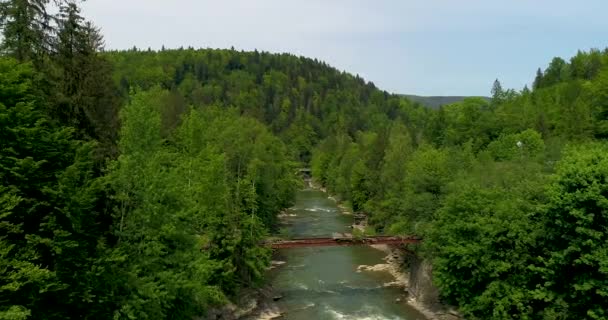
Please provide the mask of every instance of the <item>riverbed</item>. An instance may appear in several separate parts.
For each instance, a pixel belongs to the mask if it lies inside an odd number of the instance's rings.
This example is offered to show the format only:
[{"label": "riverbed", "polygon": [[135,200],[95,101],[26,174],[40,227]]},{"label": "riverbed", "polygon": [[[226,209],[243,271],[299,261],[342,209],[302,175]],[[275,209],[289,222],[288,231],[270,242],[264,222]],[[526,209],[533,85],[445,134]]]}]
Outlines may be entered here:
[{"label": "riverbed", "polygon": [[[395,278],[387,271],[365,271],[358,267],[363,265],[372,266],[384,263],[385,252],[366,246],[355,246],[351,247],[325,247],[282,249],[277,252],[277,258],[286,262],[270,272],[269,281],[277,301],[272,303],[274,315],[282,314],[280,319],[299,320],[367,319],[416,320],[426,319],[423,315],[403,302],[406,298],[404,289],[390,284],[395,282]],[[330,236],[336,232],[351,232],[352,216],[342,214],[336,203],[324,192],[314,189],[305,189],[298,192],[296,204],[284,213],[282,235],[288,237],[313,237]]]}]

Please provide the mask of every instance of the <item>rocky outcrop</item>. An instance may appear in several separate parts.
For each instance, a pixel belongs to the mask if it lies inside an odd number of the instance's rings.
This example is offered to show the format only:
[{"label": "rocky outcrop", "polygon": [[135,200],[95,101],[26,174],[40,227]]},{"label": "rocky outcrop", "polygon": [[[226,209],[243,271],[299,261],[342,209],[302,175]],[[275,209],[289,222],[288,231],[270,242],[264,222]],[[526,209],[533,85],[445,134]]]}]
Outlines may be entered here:
[{"label": "rocky outcrop", "polygon": [[439,303],[439,296],[438,289],[433,285],[432,278],[432,265],[428,260],[424,260],[413,254],[409,254],[408,258],[410,266],[409,287],[409,294],[417,300],[426,305],[434,305]]},{"label": "rocky outcrop", "polygon": [[256,319],[273,319],[281,315],[274,306],[269,305],[268,301],[273,301],[276,295],[270,286],[264,286],[266,287],[244,289],[238,297],[234,298],[235,301],[219,307],[210,309],[203,317],[193,318],[196,320],[234,320],[252,317]]},{"label": "rocky outcrop", "polygon": [[431,320],[456,320],[463,319],[456,309],[456,308],[442,304],[439,299],[439,292],[437,287],[433,284],[432,273],[432,264],[428,260],[421,258],[412,252],[409,252],[406,258],[409,265],[409,284],[408,288],[409,296],[408,303],[426,315]]}]

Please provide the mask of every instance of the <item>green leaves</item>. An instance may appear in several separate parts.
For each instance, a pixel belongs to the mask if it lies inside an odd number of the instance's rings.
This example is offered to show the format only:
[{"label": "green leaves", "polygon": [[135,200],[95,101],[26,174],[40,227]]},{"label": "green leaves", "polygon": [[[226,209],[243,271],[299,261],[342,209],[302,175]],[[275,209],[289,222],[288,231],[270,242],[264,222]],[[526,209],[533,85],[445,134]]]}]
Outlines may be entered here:
[{"label": "green leaves", "polygon": [[[593,50],[587,53],[581,52],[568,63],[556,58],[544,73],[539,70],[533,91],[525,89],[519,93],[504,89],[495,81],[491,106],[482,99],[467,99],[422,116],[428,123],[421,132],[408,117],[420,116],[410,109],[404,119],[413,138],[409,149],[403,130],[392,130],[388,138],[376,123],[386,123],[380,115],[369,116],[366,131],[354,133],[344,130],[346,121],[338,116],[332,118],[340,130],[317,147],[313,156],[312,166],[315,177],[331,191],[352,202],[355,210],[370,211],[370,222],[385,232],[422,235],[425,239],[422,254],[433,260],[434,277],[446,301],[459,305],[466,316],[475,319],[606,319],[606,267],[608,223],[604,213],[608,212],[604,169],[605,145],[584,143],[594,137],[604,137],[606,130],[606,53]],[[584,146],[571,149],[562,155],[561,150],[568,142]],[[378,154],[383,158],[382,166],[373,165]],[[389,122],[394,129],[399,127],[399,121]],[[553,183],[549,175],[557,170]],[[369,143],[381,136],[380,143]]]},{"label": "green leaves", "polygon": [[[185,315],[202,311],[209,301],[201,301],[200,297],[207,296],[209,291],[217,290],[209,283],[209,267],[214,268],[205,255],[201,255],[196,232],[201,232],[204,224],[199,219],[200,210],[193,201],[196,194],[194,190],[200,183],[200,175],[183,176],[185,163],[190,164],[192,159],[186,155],[184,160],[174,149],[164,146],[161,131],[160,102],[165,92],[159,89],[134,94],[130,104],[122,110],[123,128],[119,145],[122,151],[107,179],[116,193],[118,206],[115,211],[116,234],[119,242],[113,250],[117,256],[123,255],[129,258],[119,262],[120,270],[117,278],[127,280],[123,285],[126,291],[115,313],[115,317],[151,318],[162,318],[172,313]],[[179,311],[171,309],[183,302],[188,307]],[[200,269],[193,261],[208,266]]]},{"label": "green leaves", "polygon": [[[86,304],[80,296],[91,289],[91,283],[83,281],[82,274],[74,270],[87,270],[97,253],[95,248],[101,232],[96,224],[99,214],[95,207],[99,186],[93,178],[92,145],[72,139],[73,129],[53,125],[44,112],[32,87],[34,74],[29,67],[5,58],[0,60],[0,142],[0,171],[2,195],[0,199],[0,244],[2,257],[0,265],[0,302],[8,308],[2,316],[18,318],[30,315],[38,319],[52,318],[59,314],[65,314],[65,306],[69,304],[74,312],[81,312]],[[62,302],[53,301],[56,295],[64,295]]]},{"label": "green leaves", "polygon": [[[525,319],[605,319],[605,312],[608,247],[606,248],[608,219],[605,215],[608,168],[607,147],[601,143],[569,148],[557,166],[557,171],[550,184],[547,176],[540,171],[541,166],[524,162],[516,157],[512,162],[480,162],[471,173],[460,177],[449,188],[449,193],[424,236],[426,253],[434,259],[434,278],[446,300],[458,304],[471,318],[496,319],[520,318]],[[488,148],[497,148],[501,140]]]},{"label": "green leaves", "polygon": [[31,311],[22,306],[10,306],[8,309],[4,310],[0,310],[0,319],[5,320],[21,320],[26,319],[31,315]]},{"label": "green leaves", "polygon": [[45,8],[49,1],[47,0],[32,0],[30,1],[3,1],[0,5],[0,21],[3,26],[3,30],[2,49],[8,51],[10,55],[21,62],[25,62],[34,60],[41,61],[47,52],[50,41],[49,23],[50,17],[47,13]]},{"label": "green leaves", "polygon": [[[528,318],[535,312],[529,305],[534,302],[532,295],[534,274],[529,271],[528,266],[535,263],[535,246],[540,230],[540,225],[532,213],[540,208],[538,200],[541,196],[543,179],[539,173],[516,169],[517,164],[485,163],[478,169],[486,174],[496,174],[498,179],[488,180],[481,176],[477,178],[473,175],[461,177],[451,184],[449,193],[425,234],[424,247],[430,257],[434,257],[434,278],[446,300],[461,306],[463,311],[473,318],[490,319]],[[515,175],[514,180],[500,175]]]},{"label": "green leaves", "polygon": [[183,318],[202,314],[211,305],[224,302],[242,286],[260,280],[270,260],[270,251],[260,245],[279,210],[290,204],[297,186],[294,166],[287,158],[286,147],[262,125],[254,120],[240,117],[233,112],[213,108],[203,111],[192,108],[184,114],[180,125],[165,139],[161,122],[163,99],[169,93],[158,88],[133,94],[130,104],[121,112],[123,125],[119,146],[122,152],[106,179],[116,193],[115,227],[118,244],[112,251],[118,260],[118,278],[123,281],[118,307],[115,318],[155,319],[168,317]]},{"label": "green leaves", "polygon": [[544,268],[549,271],[545,276],[552,283],[547,289],[558,293],[558,297],[565,305],[570,315],[581,318],[602,319],[608,316],[605,309],[606,294],[605,289],[608,285],[608,272],[606,268],[608,256],[608,200],[605,195],[608,188],[608,167],[607,146],[598,143],[581,146],[567,150],[563,159],[557,166],[556,181],[549,187],[549,201],[544,229],[547,235],[544,239],[549,256],[544,262]]},{"label": "green leaves", "polygon": [[529,129],[518,134],[504,135],[493,141],[488,145],[487,150],[492,155],[494,159],[500,161],[521,159],[519,160],[538,160],[539,157],[543,155],[544,149],[544,143],[540,134],[533,130]]}]

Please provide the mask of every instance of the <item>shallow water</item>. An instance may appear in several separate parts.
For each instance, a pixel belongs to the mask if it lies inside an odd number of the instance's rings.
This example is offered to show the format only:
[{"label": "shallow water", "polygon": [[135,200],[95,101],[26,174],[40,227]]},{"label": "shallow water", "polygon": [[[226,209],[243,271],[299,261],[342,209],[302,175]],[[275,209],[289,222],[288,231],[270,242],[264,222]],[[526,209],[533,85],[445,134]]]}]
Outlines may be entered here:
[{"label": "shallow water", "polygon": [[[383,263],[384,252],[365,246],[354,247],[326,247],[283,249],[277,254],[288,263],[277,268],[271,276],[272,288],[283,297],[276,303],[283,314],[282,319],[299,320],[322,319],[386,319],[421,320],[425,319],[421,314],[402,302],[395,302],[399,298],[404,299],[403,289],[384,287],[385,283],[395,280],[388,272],[357,272],[358,265],[373,265]],[[330,236],[335,232],[351,232],[352,217],[341,214],[335,202],[324,193],[317,190],[307,189],[298,192],[296,205],[289,210],[284,232],[290,237]]]}]

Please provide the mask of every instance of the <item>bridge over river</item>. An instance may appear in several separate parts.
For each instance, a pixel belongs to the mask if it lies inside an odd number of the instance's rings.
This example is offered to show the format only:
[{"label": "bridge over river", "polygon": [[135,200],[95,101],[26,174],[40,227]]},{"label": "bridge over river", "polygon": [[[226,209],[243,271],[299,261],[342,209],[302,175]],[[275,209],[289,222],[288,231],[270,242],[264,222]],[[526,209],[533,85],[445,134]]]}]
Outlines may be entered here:
[{"label": "bridge over river", "polygon": [[[272,289],[272,295],[264,302],[268,307],[261,313],[279,316],[286,320],[384,319],[399,320],[422,320],[427,318],[406,303],[407,295],[396,277],[378,265],[389,267],[386,259],[388,253],[379,246],[369,246],[376,244],[397,245],[418,243],[423,241],[420,237],[408,236],[402,237],[382,235],[375,236],[351,235],[353,224],[359,219],[356,215],[344,214],[333,199],[329,198],[327,194],[319,190],[308,188],[298,192],[294,206],[286,211],[281,218],[281,233],[275,238],[267,238],[264,245],[276,249],[274,259],[285,262],[268,271],[268,284]],[[253,315],[248,320],[259,320],[261,316]],[[305,174],[307,169],[300,171]],[[281,299],[275,300],[278,295]]]},{"label": "bridge over river", "polygon": [[274,249],[309,247],[340,246],[372,245],[377,244],[389,244],[393,245],[404,244],[415,244],[420,242],[421,238],[413,236],[407,237],[389,236],[354,237],[349,234],[340,234],[333,237],[325,237],[303,238],[284,240],[283,239],[268,241],[264,244]]}]

